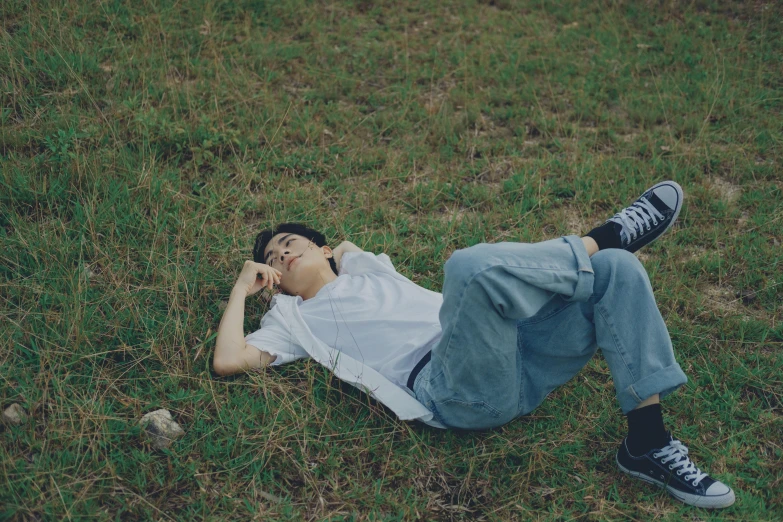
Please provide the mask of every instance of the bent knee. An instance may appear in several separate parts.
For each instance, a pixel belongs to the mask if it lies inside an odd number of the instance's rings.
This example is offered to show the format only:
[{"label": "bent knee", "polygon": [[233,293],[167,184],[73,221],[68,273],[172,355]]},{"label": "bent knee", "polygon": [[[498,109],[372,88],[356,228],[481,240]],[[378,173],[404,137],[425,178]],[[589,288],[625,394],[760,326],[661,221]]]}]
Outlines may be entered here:
[{"label": "bent knee", "polygon": [[632,269],[645,272],[644,267],[636,256],[632,253],[624,249],[608,248],[597,252],[590,258],[594,268]]},{"label": "bent knee", "polygon": [[466,248],[454,251],[444,265],[444,273],[451,277],[455,277],[459,278],[472,276],[478,269],[482,260],[486,256],[481,253],[483,243]]},{"label": "bent knee", "polygon": [[597,280],[604,279],[608,279],[645,282],[649,285],[649,278],[645,268],[636,256],[632,253],[622,249],[605,249],[598,252],[590,258],[594,271]]}]

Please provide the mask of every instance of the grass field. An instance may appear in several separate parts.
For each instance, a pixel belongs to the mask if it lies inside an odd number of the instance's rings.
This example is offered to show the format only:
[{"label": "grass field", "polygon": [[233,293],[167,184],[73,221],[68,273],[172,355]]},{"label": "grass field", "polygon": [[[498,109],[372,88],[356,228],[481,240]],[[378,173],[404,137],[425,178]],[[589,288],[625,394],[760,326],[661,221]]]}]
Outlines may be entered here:
[{"label": "grass field", "polygon": [[[4,0],[0,6],[0,153],[0,407],[19,402],[31,416],[25,425],[0,427],[0,519],[5,520],[588,520],[783,520],[783,255],[783,119],[783,11],[777,2],[512,2],[324,2],[255,0],[171,2]],[[232,378],[218,378],[211,369],[216,332],[226,300],[258,231],[282,221],[298,221],[323,231],[335,246],[344,240],[391,258],[399,272],[430,290],[441,291],[444,263],[453,251],[481,242],[536,241],[587,231],[663,178],[681,183],[687,200],[675,229],[638,254],[647,269],[689,384],[663,402],[666,418],[699,465],[737,490],[736,505],[719,512],[691,508],[617,472],[613,456],[626,428],[606,365],[599,356],[529,416],[487,432],[444,431],[398,421],[391,412],[309,360]],[[168,450],[156,451],[141,437],[137,422],[144,413],[166,407],[187,433]],[[245,332],[255,331],[267,305],[255,296],[247,300]]]}]

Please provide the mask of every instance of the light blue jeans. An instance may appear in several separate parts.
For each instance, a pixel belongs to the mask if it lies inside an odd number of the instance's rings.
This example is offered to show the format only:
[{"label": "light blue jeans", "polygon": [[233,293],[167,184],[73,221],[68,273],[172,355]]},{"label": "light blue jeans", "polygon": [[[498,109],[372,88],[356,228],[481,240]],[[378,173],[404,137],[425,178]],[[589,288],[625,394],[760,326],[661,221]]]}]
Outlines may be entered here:
[{"label": "light blue jeans", "polygon": [[625,414],[656,392],[663,398],[688,381],[675,359],[669,334],[657,306],[646,270],[634,255],[622,249],[605,249],[589,257],[580,237],[568,236],[535,244],[504,242],[491,244],[483,243],[454,252],[444,266],[443,304],[438,316],[444,333],[432,351],[430,361],[415,378],[414,391],[418,400],[434,413],[436,420],[451,428],[476,430],[497,427],[534,410],[551,391],[569,380],[585,366],[599,345],[610,369],[620,407]]}]

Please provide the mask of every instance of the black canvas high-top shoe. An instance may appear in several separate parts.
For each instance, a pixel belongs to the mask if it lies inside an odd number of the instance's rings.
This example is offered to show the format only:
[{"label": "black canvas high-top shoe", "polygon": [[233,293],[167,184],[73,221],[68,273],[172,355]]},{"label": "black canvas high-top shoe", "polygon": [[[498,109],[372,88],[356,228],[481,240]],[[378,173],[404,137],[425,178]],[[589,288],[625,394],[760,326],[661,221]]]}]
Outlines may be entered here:
[{"label": "black canvas high-top shoe", "polygon": [[688,449],[683,443],[669,435],[670,441],[665,447],[651,450],[645,454],[637,457],[630,454],[625,439],[615,457],[620,470],[632,476],[666,489],[675,498],[689,505],[706,508],[721,508],[731,506],[735,501],[734,490],[721,482],[715,480],[695,466],[688,456]]},{"label": "black canvas high-top shoe", "polygon": [[631,252],[636,251],[655,240],[673,225],[677,218],[683,205],[684,196],[681,186],[673,181],[664,181],[653,186],[643,193],[636,201],[607,220],[604,224],[613,223],[613,229],[619,236],[620,247]]}]

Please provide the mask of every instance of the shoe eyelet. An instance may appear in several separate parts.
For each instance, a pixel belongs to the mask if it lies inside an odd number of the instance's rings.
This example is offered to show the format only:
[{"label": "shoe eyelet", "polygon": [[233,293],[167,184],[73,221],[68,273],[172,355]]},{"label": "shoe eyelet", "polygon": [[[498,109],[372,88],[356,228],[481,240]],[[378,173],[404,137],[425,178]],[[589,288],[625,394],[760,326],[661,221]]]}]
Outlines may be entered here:
[{"label": "shoe eyelet", "polygon": [[668,467],[670,470],[673,469],[673,465],[669,465]]}]

